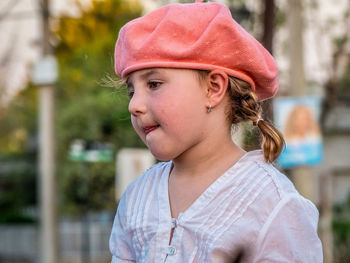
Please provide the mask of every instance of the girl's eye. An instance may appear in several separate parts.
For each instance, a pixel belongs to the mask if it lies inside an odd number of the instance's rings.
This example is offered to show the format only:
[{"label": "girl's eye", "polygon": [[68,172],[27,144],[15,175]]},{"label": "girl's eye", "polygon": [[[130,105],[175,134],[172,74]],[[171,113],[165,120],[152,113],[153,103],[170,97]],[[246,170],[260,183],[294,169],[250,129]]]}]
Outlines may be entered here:
[{"label": "girl's eye", "polygon": [[163,82],[157,81],[148,81],[147,85],[148,83],[148,85],[151,89],[155,89],[159,87],[162,83]]},{"label": "girl's eye", "polygon": [[127,82],[126,83],[126,88],[129,98],[133,98],[132,97],[134,94],[134,88],[132,84]]},{"label": "girl's eye", "polygon": [[129,98],[132,98],[134,94],[134,90],[132,90],[128,89],[128,94]]}]

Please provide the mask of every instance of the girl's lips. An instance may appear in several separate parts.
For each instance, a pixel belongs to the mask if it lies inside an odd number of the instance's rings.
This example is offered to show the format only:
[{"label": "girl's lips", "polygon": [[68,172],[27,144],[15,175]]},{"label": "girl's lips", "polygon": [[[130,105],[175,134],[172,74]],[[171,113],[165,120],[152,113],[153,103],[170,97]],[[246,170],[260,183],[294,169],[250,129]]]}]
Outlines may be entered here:
[{"label": "girl's lips", "polygon": [[156,125],[152,126],[147,126],[143,128],[143,129],[146,135],[147,134],[151,132],[159,127],[159,125]]}]

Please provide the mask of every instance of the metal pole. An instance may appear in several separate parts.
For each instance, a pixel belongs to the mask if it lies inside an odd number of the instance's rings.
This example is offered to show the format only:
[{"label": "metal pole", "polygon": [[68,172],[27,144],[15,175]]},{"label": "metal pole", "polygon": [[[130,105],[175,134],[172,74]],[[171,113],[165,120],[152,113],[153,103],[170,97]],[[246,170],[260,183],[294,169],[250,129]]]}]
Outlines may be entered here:
[{"label": "metal pole", "polygon": [[[306,90],[307,86],[304,73],[303,50],[303,15],[302,13],[303,9],[303,0],[288,0],[288,24],[290,43],[289,47],[290,65],[290,83],[292,92],[291,95],[298,96],[306,95]],[[333,247],[331,222],[332,218],[332,203],[331,188],[330,188],[332,176],[330,175],[326,174],[321,176],[321,185],[325,185],[323,189],[321,189],[321,218],[319,228],[323,231],[321,236],[322,242],[326,246],[324,250],[324,262],[328,263],[332,262],[332,251]],[[315,177],[313,168],[304,166],[305,167],[297,167],[293,169],[292,176],[296,187],[301,194],[312,201],[317,204],[317,181]]]},{"label": "metal pole", "polygon": [[88,215],[89,209],[88,205],[89,195],[89,167],[88,163],[85,161],[82,163],[83,167],[83,174],[86,179],[84,183],[85,190],[84,193],[85,204],[82,205],[82,230],[81,255],[82,263],[90,263],[90,232],[89,213]]},{"label": "metal pole", "polygon": [[[265,48],[272,54],[273,54],[273,39],[274,35],[275,15],[275,0],[264,0],[263,11],[263,28],[262,43]],[[262,104],[263,114],[263,119],[268,120],[273,120],[273,98],[270,99],[265,101],[264,100]]]},{"label": "metal pole", "polygon": [[54,161],[53,118],[54,105],[53,104],[53,89],[49,86],[40,87],[40,152],[39,156],[40,168],[40,203],[41,225],[41,263],[56,263],[57,254],[56,213],[54,172]]},{"label": "metal pole", "polygon": [[[291,95],[296,96],[302,96],[306,94],[306,82],[304,73],[303,50],[303,14],[302,0],[288,0],[288,17],[287,19],[290,39],[288,49],[289,49],[290,67],[290,77]],[[293,169],[292,174],[293,180],[296,187],[301,194],[315,203],[315,191],[314,180],[311,167],[301,166],[303,167],[297,167]]]},{"label": "metal pole", "polygon": [[[55,184],[54,139],[54,93],[52,85],[48,84],[40,87],[39,91],[40,95],[39,109],[40,113],[39,114],[39,161],[40,193],[41,240],[40,259],[42,263],[57,263],[57,243],[56,210],[55,195],[56,197]],[[51,49],[49,41],[49,19],[50,15],[49,10],[49,0],[41,0],[42,30],[42,44],[43,56],[51,55]]]},{"label": "metal pole", "polygon": [[288,0],[288,14],[287,18],[289,35],[289,39],[290,39],[288,47],[289,51],[290,67],[290,86],[292,91],[292,95],[297,96],[301,96],[305,95],[306,91],[306,85],[303,56],[303,29],[304,25],[302,0]]},{"label": "metal pole", "polygon": [[333,233],[332,229],[333,213],[333,194],[332,187],[333,189],[332,180],[332,172],[328,170],[324,170],[326,171],[321,172],[320,182],[319,186],[320,186],[320,217],[319,226],[320,224],[320,236],[323,244],[324,256],[324,263],[333,263]]}]

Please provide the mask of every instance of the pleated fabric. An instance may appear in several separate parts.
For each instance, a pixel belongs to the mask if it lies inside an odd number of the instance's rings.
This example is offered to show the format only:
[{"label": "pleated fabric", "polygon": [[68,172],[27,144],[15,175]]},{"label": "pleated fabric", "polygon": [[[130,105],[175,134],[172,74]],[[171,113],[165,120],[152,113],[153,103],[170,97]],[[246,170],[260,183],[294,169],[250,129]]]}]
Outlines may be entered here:
[{"label": "pleated fabric", "polygon": [[[112,255],[112,262],[232,262],[235,256],[242,255],[242,262],[322,262],[322,246],[317,234],[318,212],[314,204],[300,195],[286,176],[281,173],[270,164],[264,162],[262,151],[253,151],[247,153],[234,165],[209,186],[195,202],[175,219],[171,218],[168,194],[168,179],[171,166],[171,162],[159,163],[153,166],[137,179],[128,187],[119,204],[110,239],[110,248]],[[174,235],[169,245],[171,228],[175,226]]]}]

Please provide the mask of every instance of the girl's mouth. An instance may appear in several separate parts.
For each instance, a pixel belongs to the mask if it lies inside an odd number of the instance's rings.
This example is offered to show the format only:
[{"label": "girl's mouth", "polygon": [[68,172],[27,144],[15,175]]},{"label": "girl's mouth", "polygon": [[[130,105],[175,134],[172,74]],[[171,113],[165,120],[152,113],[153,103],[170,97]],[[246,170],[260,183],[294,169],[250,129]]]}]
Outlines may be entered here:
[{"label": "girl's mouth", "polygon": [[151,132],[159,127],[159,125],[156,125],[152,126],[147,126],[143,128],[143,129],[146,135],[147,134]]}]

